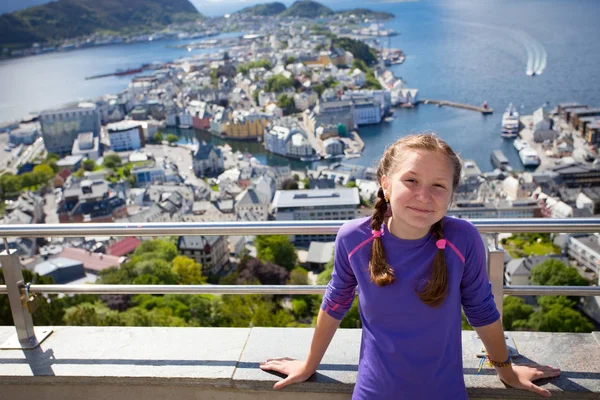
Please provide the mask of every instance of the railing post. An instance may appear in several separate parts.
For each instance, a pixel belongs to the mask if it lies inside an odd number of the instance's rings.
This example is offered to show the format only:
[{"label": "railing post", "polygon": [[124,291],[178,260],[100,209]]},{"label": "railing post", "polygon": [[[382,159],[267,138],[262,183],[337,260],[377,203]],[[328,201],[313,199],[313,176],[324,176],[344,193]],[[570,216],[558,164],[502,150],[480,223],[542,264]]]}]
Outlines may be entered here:
[{"label": "railing post", "polygon": [[53,330],[47,329],[34,329],[32,317],[27,306],[27,300],[24,293],[25,284],[18,256],[16,250],[9,249],[5,240],[5,250],[0,253],[0,262],[2,266],[3,272],[8,294],[11,311],[16,330],[16,334],[0,346],[3,349],[29,349],[37,347]]},{"label": "railing post", "polygon": [[488,259],[487,272],[492,288],[492,292],[498,311],[502,317],[503,299],[504,277],[504,251],[500,248],[494,245],[490,245],[488,248]]}]

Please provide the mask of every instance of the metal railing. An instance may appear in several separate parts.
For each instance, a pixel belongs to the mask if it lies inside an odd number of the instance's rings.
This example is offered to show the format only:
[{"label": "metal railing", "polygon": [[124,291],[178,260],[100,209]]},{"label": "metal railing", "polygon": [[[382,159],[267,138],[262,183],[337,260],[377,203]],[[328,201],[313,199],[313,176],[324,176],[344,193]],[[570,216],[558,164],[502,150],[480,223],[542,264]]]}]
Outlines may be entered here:
[{"label": "metal railing", "polygon": [[[30,294],[209,294],[323,294],[327,286],[295,285],[251,285],[245,286],[225,285],[30,285],[24,282],[21,265],[15,251],[5,251],[0,254],[0,262],[3,268],[6,285],[0,285],[0,294],[8,294],[16,332],[15,337],[8,340],[1,348],[34,348],[52,332],[34,328],[28,302]],[[268,221],[264,222],[165,223],[134,223],[19,225],[7,225],[0,227],[0,238],[4,238],[5,249],[9,249],[7,238],[71,237],[100,236],[122,237],[127,236],[159,237],[177,235],[223,235],[322,234],[336,234],[344,221]],[[532,295],[600,296],[600,286],[579,287],[561,286],[504,286],[504,251],[498,247],[497,233],[587,233],[600,232],[600,219],[478,219],[472,221],[480,233],[494,234],[494,243],[488,247],[487,270],[498,310],[502,313],[502,299],[504,294]]]}]

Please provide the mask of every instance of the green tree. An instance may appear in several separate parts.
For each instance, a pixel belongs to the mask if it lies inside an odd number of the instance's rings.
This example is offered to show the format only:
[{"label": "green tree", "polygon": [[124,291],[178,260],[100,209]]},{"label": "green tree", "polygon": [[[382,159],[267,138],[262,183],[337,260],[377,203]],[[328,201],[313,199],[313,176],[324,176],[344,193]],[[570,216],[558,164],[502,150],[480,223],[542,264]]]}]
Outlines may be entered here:
[{"label": "green tree", "polygon": [[366,72],[366,76],[365,81],[366,81],[365,86],[364,84],[365,89],[380,90],[382,89],[382,87],[378,80],[372,71]]},{"label": "green tree", "polygon": [[298,182],[292,179],[293,178],[287,178],[289,179],[285,179],[281,184],[283,190],[295,190],[299,189],[299,187]]},{"label": "green tree", "polygon": [[49,162],[53,161],[55,162],[61,159],[60,155],[59,155],[55,153],[50,152],[46,154],[45,162]]},{"label": "green tree", "polygon": [[340,328],[362,328],[362,323],[360,317],[358,298],[356,296],[353,301],[352,305],[342,320],[340,324]]},{"label": "green tree", "polygon": [[21,183],[21,187],[24,189],[28,189],[33,187],[37,185],[38,181],[33,173],[24,173],[20,175],[19,175]]},{"label": "green tree", "polygon": [[291,271],[290,274],[289,284],[292,285],[307,285],[309,284],[308,279],[308,272],[307,270],[303,268],[298,266]]},{"label": "green tree", "polygon": [[298,111],[295,106],[295,103],[292,97],[285,94],[282,94],[278,96],[277,105],[282,109],[284,117],[285,116],[286,116],[297,113]]},{"label": "green tree", "polygon": [[259,103],[259,98],[260,90],[262,89],[257,89],[252,93],[252,97],[256,105],[260,104]]},{"label": "green tree", "polygon": [[55,176],[55,173],[53,169],[49,165],[43,164],[41,164],[34,167],[32,172],[36,177],[40,183],[45,183],[47,182]]},{"label": "green tree", "polygon": [[563,263],[555,259],[549,258],[534,267],[531,271],[531,281],[537,285],[558,286],[585,286],[590,285],[588,281],[580,275],[576,269],[572,267],[568,267]]},{"label": "green tree", "polygon": [[280,92],[286,89],[294,87],[294,80],[291,78],[287,78],[280,74],[278,74],[269,78],[266,83],[264,91],[269,92]]},{"label": "green tree", "polygon": [[55,160],[51,160],[49,161],[45,161],[44,164],[49,166],[53,170],[54,174],[58,173],[60,168],[58,166]]},{"label": "green tree", "polygon": [[179,139],[176,135],[172,134],[168,134],[166,139],[170,145],[178,141]]},{"label": "green tree", "polygon": [[153,142],[159,144],[162,142],[163,138],[163,136],[161,132],[157,132],[153,137]]},{"label": "green tree", "polygon": [[117,154],[112,153],[114,154],[109,154],[104,156],[103,162],[103,166],[107,168],[115,169],[121,166],[122,162],[121,157]]},{"label": "green tree", "polygon": [[336,37],[333,41],[333,45],[336,47],[340,47],[345,50],[353,54],[355,59],[362,60],[367,66],[374,65],[377,61],[377,56],[374,50],[369,47],[368,45],[361,41],[348,38],[342,38]]},{"label": "green tree", "polygon": [[251,62],[244,64],[238,65],[237,70],[238,73],[246,74],[248,73],[250,69],[259,68],[264,68],[267,70],[271,70],[272,66],[271,62],[267,59],[260,59],[262,60],[252,61]]},{"label": "green tree", "polygon": [[318,285],[327,285],[331,279],[334,266],[334,258],[332,254],[332,257],[329,262],[325,265],[325,267],[323,271],[317,275],[317,280],[316,280]]},{"label": "green tree", "polygon": [[544,311],[537,311],[532,314],[529,319],[529,323],[532,328],[538,331],[547,332],[568,332],[585,333],[592,332],[594,328],[593,324],[579,312],[570,308],[565,307],[559,304],[557,304]]},{"label": "green tree", "polygon": [[270,296],[248,295],[223,295],[222,302],[219,313],[225,326],[236,327],[262,326],[277,327],[285,327],[289,326],[295,322],[293,316],[287,311],[281,308],[273,302]]},{"label": "green tree", "polygon": [[294,314],[297,318],[303,318],[307,316],[308,311],[310,311],[306,301],[304,299],[298,298],[294,298],[296,299],[292,299],[292,310]]},{"label": "green tree", "polygon": [[321,96],[323,92],[324,92],[326,88],[325,87],[322,83],[319,83],[312,86],[312,90],[316,92],[319,96]]},{"label": "green tree", "polygon": [[206,278],[202,276],[202,268],[200,264],[189,258],[184,256],[178,256],[173,259],[172,264],[172,271],[176,276],[180,284],[189,285],[194,285],[203,284],[206,282]]},{"label": "green tree", "polygon": [[296,249],[287,236],[283,235],[271,235],[267,236],[256,236],[255,243],[257,250],[257,258],[263,262],[272,262],[285,268],[290,271],[297,265],[297,256]]},{"label": "green tree", "polygon": [[83,178],[85,175],[85,170],[82,168],[80,168],[72,174],[76,178]]},{"label": "green tree", "polygon": [[515,321],[517,326],[526,326],[529,318],[534,311],[532,306],[526,304],[522,298],[510,296],[506,296],[503,300],[503,325],[505,330],[510,331],[515,330]]},{"label": "green tree", "polygon": [[86,159],[83,163],[83,169],[86,171],[94,171],[95,167],[96,169],[96,164],[94,160],[90,159]]},{"label": "green tree", "polygon": [[352,64],[352,68],[355,69],[357,68],[363,72],[367,73],[370,69],[365,63],[363,60],[359,59],[354,59]]},{"label": "green tree", "polygon": [[21,180],[18,176],[8,173],[0,176],[0,185],[2,189],[2,192],[5,196],[10,195],[17,195],[20,191],[22,187],[21,184]]},{"label": "green tree", "polygon": [[333,88],[337,87],[338,84],[339,86],[339,82],[335,80],[335,78],[331,76],[329,76],[323,81],[323,85],[327,88]]},{"label": "green tree", "polygon": [[65,309],[64,322],[66,325],[87,326],[116,326],[123,325],[120,320],[118,311],[110,310],[106,305],[99,301],[92,303],[85,302]]},{"label": "green tree", "polygon": [[153,240],[143,241],[136,249],[133,254],[132,261],[137,257],[142,257],[145,259],[151,259],[158,258],[171,262],[178,254],[177,245],[172,242],[158,239]]}]

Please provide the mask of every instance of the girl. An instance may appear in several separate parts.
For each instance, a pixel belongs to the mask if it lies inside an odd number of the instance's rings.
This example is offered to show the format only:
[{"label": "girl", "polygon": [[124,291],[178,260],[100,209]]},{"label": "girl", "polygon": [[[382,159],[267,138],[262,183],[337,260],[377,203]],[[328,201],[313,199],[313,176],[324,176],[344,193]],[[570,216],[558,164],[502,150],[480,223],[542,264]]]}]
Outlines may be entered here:
[{"label": "girl", "polygon": [[461,340],[461,304],[469,321],[485,345],[490,363],[494,366],[501,380],[511,386],[550,397],[550,392],[533,384],[532,380],[558,376],[561,370],[542,366],[533,367],[512,365],[505,343],[503,329],[486,273],[486,251],[478,231],[469,221],[444,216],[460,180],[461,162],[450,146],[433,133],[403,137],[386,150],[377,170],[377,177],[380,187],[372,216],[346,222],[339,231],[336,239],[333,274],[324,296],[307,360],[301,361],[287,358],[269,359],[260,365],[261,369],[281,372],[288,377],[274,385],[275,390],[308,379],[316,370],[342,318],[351,305],[358,284],[360,313],[363,326],[358,373],[352,399],[467,399],[463,376]]}]

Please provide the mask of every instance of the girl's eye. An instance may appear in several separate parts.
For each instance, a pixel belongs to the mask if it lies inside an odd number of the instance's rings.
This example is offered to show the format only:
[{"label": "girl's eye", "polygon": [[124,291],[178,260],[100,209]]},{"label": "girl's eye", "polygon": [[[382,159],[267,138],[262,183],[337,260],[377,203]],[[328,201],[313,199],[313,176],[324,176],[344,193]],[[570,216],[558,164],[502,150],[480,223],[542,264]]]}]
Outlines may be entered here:
[{"label": "girl's eye", "polygon": [[435,184],[437,185],[433,185],[440,188],[443,188],[444,190],[445,186],[440,184]]},{"label": "girl's eye", "polygon": [[413,183],[417,181],[414,179],[407,179],[404,181],[409,182]]}]

